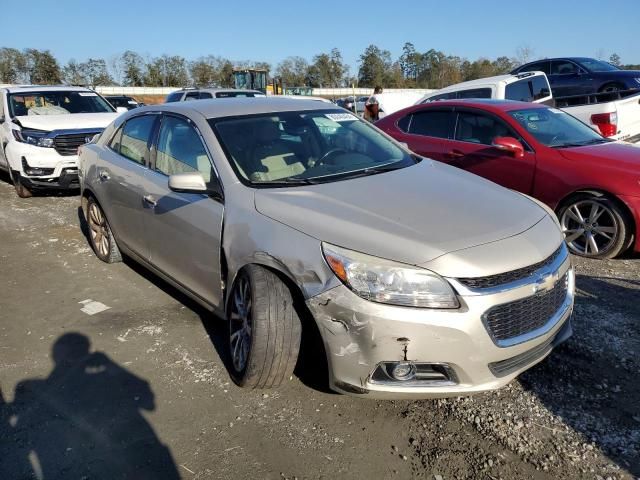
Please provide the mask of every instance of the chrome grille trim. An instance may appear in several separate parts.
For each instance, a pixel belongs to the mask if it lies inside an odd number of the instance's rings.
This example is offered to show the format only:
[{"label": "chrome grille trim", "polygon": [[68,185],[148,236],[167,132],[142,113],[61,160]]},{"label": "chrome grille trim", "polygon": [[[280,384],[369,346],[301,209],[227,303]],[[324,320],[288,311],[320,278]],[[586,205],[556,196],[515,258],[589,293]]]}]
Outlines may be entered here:
[{"label": "chrome grille trim", "polygon": [[513,301],[494,306],[482,315],[482,321],[488,334],[496,345],[502,348],[509,347],[526,342],[545,334],[565,316],[570,309],[573,300],[574,278],[573,270],[569,269],[556,283],[550,291],[539,293]]},{"label": "chrome grille trim", "polygon": [[512,283],[519,280],[526,279],[533,276],[536,272],[554,263],[561,255],[563,251],[564,243],[552,254],[544,260],[535,264],[529,266],[503,273],[482,277],[478,277],[458,278],[457,280],[462,284],[471,289],[478,290],[498,287],[502,285]]}]

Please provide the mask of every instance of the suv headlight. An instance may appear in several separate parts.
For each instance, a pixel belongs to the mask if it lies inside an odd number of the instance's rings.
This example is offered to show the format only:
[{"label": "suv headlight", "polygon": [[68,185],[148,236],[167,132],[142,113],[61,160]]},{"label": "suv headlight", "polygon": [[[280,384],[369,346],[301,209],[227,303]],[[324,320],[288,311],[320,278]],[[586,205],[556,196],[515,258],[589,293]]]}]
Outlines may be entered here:
[{"label": "suv headlight", "polygon": [[50,148],[54,146],[53,138],[47,138],[46,136],[49,132],[37,130],[26,130],[28,129],[21,130],[13,129],[12,132],[15,139],[19,142],[25,143],[41,147],[45,147]]},{"label": "suv headlight", "polygon": [[356,294],[365,299],[376,302],[401,306],[445,309],[459,308],[459,303],[454,291],[448,282],[435,273],[425,269],[402,264],[323,243],[322,247],[324,256],[330,268],[341,281]]}]

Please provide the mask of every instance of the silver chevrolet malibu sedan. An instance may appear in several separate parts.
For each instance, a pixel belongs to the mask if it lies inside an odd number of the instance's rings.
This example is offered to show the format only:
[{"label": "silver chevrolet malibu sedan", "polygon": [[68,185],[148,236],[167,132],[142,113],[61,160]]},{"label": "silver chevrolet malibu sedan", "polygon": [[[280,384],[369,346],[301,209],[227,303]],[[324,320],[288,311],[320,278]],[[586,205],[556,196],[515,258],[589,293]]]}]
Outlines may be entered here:
[{"label": "silver chevrolet malibu sedan", "polygon": [[101,260],[111,263],[129,256],[229,322],[230,373],[236,384],[251,388],[272,388],[291,376],[299,353],[303,319],[314,319],[323,340],[333,390],[371,398],[425,398],[455,396],[499,388],[536,363],[572,334],[570,320],[574,298],[574,272],[554,213],[537,201],[445,164],[418,157],[374,127],[342,109],[318,102],[272,98],[190,102],[138,108],[120,116],[93,142],[81,148],[79,163],[83,208],[93,249]]}]

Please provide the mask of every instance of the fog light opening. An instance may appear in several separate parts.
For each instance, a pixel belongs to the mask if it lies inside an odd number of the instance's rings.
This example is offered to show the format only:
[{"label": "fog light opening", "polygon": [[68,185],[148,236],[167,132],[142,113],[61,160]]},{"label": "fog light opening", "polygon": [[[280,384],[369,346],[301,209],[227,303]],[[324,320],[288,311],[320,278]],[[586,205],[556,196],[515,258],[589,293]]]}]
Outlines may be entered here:
[{"label": "fog light opening", "polygon": [[414,364],[410,362],[400,362],[391,366],[390,373],[391,377],[399,381],[406,381],[415,378],[416,368]]}]

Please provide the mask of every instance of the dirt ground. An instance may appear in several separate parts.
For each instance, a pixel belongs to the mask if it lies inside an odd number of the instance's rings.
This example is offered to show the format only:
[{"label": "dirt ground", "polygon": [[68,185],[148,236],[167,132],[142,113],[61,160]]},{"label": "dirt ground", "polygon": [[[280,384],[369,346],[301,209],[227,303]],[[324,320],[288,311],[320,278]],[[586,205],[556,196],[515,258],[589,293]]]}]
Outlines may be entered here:
[{"label": "dirt ground", "polygon": [[323,362],[312,355],[285,386],[273,391],[245,391],[233,385],[226,370],[225,326],[156,277],[130,262],[106,266],[94,256],[80,228],[77,196],[44,196],[21,200],[6,181],[0,181],[0,479],[223,479],[420,478],[432,480],[467,479],[635,479],[640,477],[640,256],[614,261],[588,261],[576,258],[578,295],[574,319],[574,337],[505,389],[468,398],[431,401],[375,401],[332,394],[317,376]]}]

